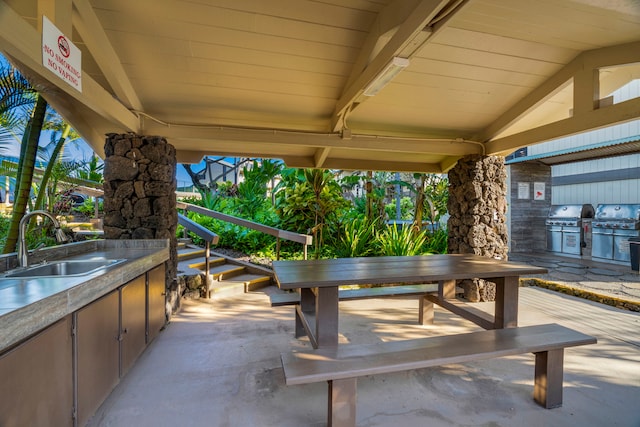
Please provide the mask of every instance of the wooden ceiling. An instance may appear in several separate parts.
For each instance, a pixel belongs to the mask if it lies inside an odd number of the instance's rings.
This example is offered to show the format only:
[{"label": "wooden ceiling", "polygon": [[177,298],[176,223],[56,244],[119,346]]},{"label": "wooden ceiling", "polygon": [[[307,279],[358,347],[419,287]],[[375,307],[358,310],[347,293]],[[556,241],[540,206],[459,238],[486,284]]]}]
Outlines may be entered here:
[{"label": "wooden ceiling", "polygon": [[[640,1],[634,0],[117,0],[0,0],[0,51],[39,86],[49,101],[101,155],[106,132],[164,135],[177,149],[179,162],[198,162],[204,155],[279,158],[294,167],[404,171],[445,172],[466,154],[506,154],[526,145],[613,124],[640,118],[640,99],[618,102],[607,97],[612,91],[640,75]],[[42,66],[40,27],[44,14],[82,50],[83,93],[71,88]],[[373,97],[362,92],[395,57],[408,58],[411,63]]]}]

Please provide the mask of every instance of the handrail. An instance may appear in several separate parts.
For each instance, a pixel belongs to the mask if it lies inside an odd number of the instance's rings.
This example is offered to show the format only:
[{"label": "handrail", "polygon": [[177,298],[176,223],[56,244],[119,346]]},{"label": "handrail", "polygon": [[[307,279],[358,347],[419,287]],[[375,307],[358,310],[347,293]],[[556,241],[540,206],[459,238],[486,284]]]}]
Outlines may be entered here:
[{"label": "handrail", "polygon": [[308,252],[307,247],[313,243],[313,236],[279,229],[229,215],[225,214],[188,203],[178,201],[176,204],[177,208],[182,209],[186,211],[190,211],[245,227],[265,233],[276,237],[276,258],[279,259],[280,245],[280,239],[283,239],[303,244],[304,259],[307,259]]},{"label": "handrail", "polygon": [[208,298],[209,296],[211,282],[209,261],[210,255],[210,244],[218,244],[219,236],[211,231],[178,212],[178,223],[204,240],[205,244],[205,294]]},{"label": "handrail", "polygon": [[178,213],[178,223],[188,230],[194,233],[205,241],[211,244],[218,244],[219,236],[206,228],[195,222],[190,219],[182,214]]}]

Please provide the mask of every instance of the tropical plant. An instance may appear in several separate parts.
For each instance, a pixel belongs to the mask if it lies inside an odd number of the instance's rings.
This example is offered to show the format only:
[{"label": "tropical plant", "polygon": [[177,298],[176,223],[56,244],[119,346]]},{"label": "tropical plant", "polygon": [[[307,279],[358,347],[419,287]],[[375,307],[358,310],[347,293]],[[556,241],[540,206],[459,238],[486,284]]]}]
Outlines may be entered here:
[{"label": "tropical plant", "polygon": [[79,213],[88,217],[92,217],[95,213],[96,210],[95,203],[98,203],[98,209],[101,210],[103,209],[103,201],[96,198],[95,200],[90,198],[86,198],[82,204],[73,208],[73,210]]},{"label": "tropical plant", "polygon": [[104,178],[103,175],[104,167],[104,163],[101,162],[98,156],[93,153],[91,157],[88,161],[86,159],[81,162],[75,162],[76,177],[80,179],[97,183],[102,183]]},{"label": "tropical plant", "polygon": [[424,219],[428,220],[431,224],[431,229],[435,229],[440,218],[447,212],[446,205],[448,198],[448,180],[444,175],[416,173],[413,176],[413,182],[402,180],[394,180],[392,182],[410,190],[415,196],[415,209],[413,219],[414,229],[421,230]]},{"label": "tropical plant", "polygon": [[23,134],[26,123],[24,119],[29,113],[36,101],[36,93],[25,78],[16,70],[5,63],[0,65],[0,153],[13,157],[17,157],[17,148],[21,139],[19,135]]},{"label": "tropical plant", "polygon": [[54,147],[49,159],[41,180],[34,205],[34,209],[43,209],[46,195],[55,195],[57,192],[57,179],[53,179],[53,185],[49,186],[49,181],[52,176],[53,172],[57,166],[60,171],[60,165],[58,162],[58,158],[62,152],[65,143],[71,131],[70,125],[66,124],[60,138],[56,140],[57,133],[55,132],[51,134],[52,143]]},{"label": "tropical plant", "polygon": [[[400,199],[400,220],[412,220],[415,210],[415,206],[413,200],[409,197],[405,196]],[[385,213],[388,218],[396,218],[396,211],[397,207],[395,202],[391,202],[385,206]]]},{"label": "tropical plant", "polygon": [[423,246],[423,253],[430,254],[446,254],[448,251],[448,232],[445,226],[442,228],[438,228],[427,234],[427,239]]},{"label": "tropical plant", "polygon": [[265,160],[261,162],[255,160],[251,163],[251,167],[245,166],[243,169],[244,180],[237,186],[238,204],[238,214],[243,217],[249,219],[255,219],[258,215],[260,211],[268,210],[272,207],[272,203],[267,197],[267,184],[277,176],[282,168],[282,164],[271,160]]},{"label": "tropical plant", "polygon": [[337,232],[337,227],[332,227],[342,215],[342,211],[351,204],[343,198],[341,187],[336,181],[331,171],[315,169],[306,169],[283,174],[281,183],[286,185],[276,193],[276,211],[280,219],[280,224],[282,228],[302,233],[313,234],[315,257],[319,258],[323,249],[324,239],[327,233]]},{"label": "tropical plant", "polygon": [[18,235],[19,223],[25,213],[30,196],[38,144],[46,113],[47,104],[43,97],[38,95],[35,108],[23,137],[17,175],[19,178],[16,185],[12,215],[12,220],[9,228],[3,253],[8,253],[15,252],[17,243]]},{"label": "tropical plant", "polygon": [[363,217],[359,217],[350,221],[346,221],[337,239],[332,243],[333,253],[336,257],[350,257],[369,256],[374,254],[375,248],[376,231],[377,221],[371,221]]},{"label": "tropical plant", "polygon": [[428,238],[425,230],[416,231],[411,227],[404,227],[396,225],[389,225],[378,234],[377,239],[377,243],[380,255],[397,256],[411,256],[423,253],[422,248]]}]

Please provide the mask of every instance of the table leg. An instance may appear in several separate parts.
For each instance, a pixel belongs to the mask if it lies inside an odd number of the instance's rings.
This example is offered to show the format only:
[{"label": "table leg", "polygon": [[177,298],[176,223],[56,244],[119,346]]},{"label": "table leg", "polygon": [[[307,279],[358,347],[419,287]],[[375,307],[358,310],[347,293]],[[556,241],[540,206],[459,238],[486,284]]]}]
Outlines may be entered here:
[{"label": "table leg", "polygon": [[333,287],[329,287],[317,288],[317,292],[315,304],[316,320],[316,336],[318,347],[329,346],[338,346],[338,322],[339,318],[338,305],[339,299],[337,286]]},{"label": "table leg", "polygon": [[440,280],[438,283],[438,297],[440,300],[451,299],[455,299],[455,292],[456,280]]},{"label": "table leg", "polygon": [[[315,296],[312,290],[308,288],[301,288],[300,291],[300,308],[303,313],[313,313],[315,309]],[[306,335],[306,332],[304,328],[302,319],[300,318],[301,314],[295,309],[296,314],[295,331],[295,337],[297,338]]]},{"label": "table leg", "polygon": [[419,307],[419,325],[430,325],[434,323],[434,304],[428,300],[426,295],[421,297],[420,296]]},{"label": "table leg", "polygon": [[519,276],[510,276],[507,277],[492,279],[496,284],[495,311],[494,328],[499,329],[517,327],[518,313],[519,283]]}]

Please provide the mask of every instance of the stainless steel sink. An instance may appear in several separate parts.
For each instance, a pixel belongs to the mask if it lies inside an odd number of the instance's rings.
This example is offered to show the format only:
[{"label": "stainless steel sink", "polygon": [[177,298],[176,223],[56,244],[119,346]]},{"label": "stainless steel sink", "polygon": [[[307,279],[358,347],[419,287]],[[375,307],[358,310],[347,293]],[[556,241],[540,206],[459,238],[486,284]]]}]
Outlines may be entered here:
[{"label": "stainless steel sink", "polygon": [[101,259],[99,260],[70,260],[56,261],[32,266],[25,269],[7,274],[3,277],[9,278],[14,277],[40,277],[63,276],[76,276],[89,274],[100,269],[112,266],[125,260],[123,259]]}]

